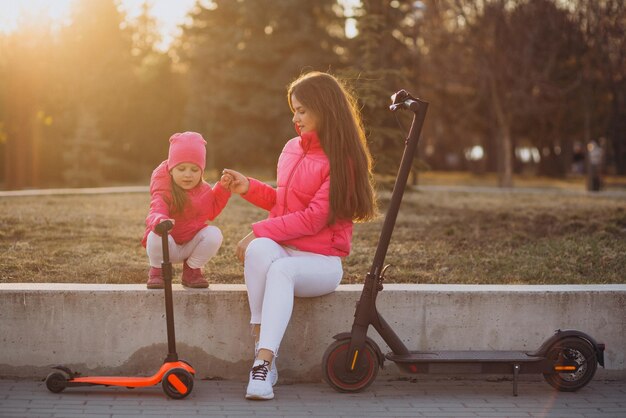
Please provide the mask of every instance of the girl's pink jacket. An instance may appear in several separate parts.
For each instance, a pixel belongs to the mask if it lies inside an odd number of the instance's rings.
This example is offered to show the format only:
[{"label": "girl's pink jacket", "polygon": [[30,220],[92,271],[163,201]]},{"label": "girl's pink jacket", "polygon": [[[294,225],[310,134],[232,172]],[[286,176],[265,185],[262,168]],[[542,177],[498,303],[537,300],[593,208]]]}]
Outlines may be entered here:
[{"label": "girl's pink jacket", "polygon": [[350,253],[353,224],[351,220],[338,220],[332,225],[328,224],[330,209],[330,164],[315,132],[308,132],[287,142],[278,160],[276,189],[251,177],[249,191],[242,197],[259,207],[270,211],[268,219],[253,224],[252,228],[256,237],[267,237],[282,245],[294,247],[299,250],[334,256],[346,256]]},{"label": "girl's pink jacket", "polygon": [[171,214],[167,202],[171,200],[171,177],[165,160],[152,173],[150,184],[151,199],[149,213],[146,219],[146,227],[142,243],[145,248],[148,234],[162,221],[166,219],[175,219],[174,228],[170,232],[176,243],[181,244],[189,241],[202,229],[207,225],[207,221],[211,221],[219,215],[227,203],[231,193],[217,182],[213,188],[202,179],[199,185],[187,192],[188,202],[183,213]]}]

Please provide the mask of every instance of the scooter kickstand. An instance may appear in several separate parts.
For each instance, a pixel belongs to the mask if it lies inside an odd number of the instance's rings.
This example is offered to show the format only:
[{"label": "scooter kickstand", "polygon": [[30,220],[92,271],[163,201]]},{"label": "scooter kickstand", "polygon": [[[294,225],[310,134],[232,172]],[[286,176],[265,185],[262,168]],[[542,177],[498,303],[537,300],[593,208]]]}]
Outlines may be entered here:
[{"label": "scooter kickstand", "polygon": [[513,367],[513,394],[514,396],[518,396],[517,386],[518,384],[518,378],[520,367],[520,365],[518,364],[514,364]]}]

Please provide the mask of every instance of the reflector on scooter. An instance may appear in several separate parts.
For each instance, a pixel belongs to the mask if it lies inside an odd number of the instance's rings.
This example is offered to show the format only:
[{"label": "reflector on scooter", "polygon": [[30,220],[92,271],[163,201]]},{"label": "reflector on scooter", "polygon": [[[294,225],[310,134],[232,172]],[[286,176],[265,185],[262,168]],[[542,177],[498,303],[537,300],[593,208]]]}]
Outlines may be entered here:
[{"label": "reflector on scooter", "polygon": [[358,356],[358,350],[356,350],[354,355],[351,367],[351,370],[354,370],[356,361]]},{"label": "reflector on scooter", "polygon": [[182,394],[186,394],[188,390],[187,386],[175,375],[171,373],[168,377],[168,381]]}]

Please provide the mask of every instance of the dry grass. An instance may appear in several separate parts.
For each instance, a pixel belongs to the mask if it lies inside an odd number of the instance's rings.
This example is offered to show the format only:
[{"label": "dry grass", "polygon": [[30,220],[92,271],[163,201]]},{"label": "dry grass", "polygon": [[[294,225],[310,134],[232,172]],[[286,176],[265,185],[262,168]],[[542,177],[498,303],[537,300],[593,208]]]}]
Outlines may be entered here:
[{"label": "dry grass", "polygon": [[[405,195],[386,261],[396,267],[388,273],[388,282],[433,283],[626,283],[626,206],[623,198],[554,193],[549,194],[459,193],[436,191],[410,191]],[[147,270],[147,258],[140,244],[149,198],[147,193],[68,196],[12,197],[0,199],[0,283],[20,282],[145,283]],[[214,224],[221,228],[226,241],[219,253],[205,268],[212,283],[243,283],[242,267],[234,257],[234,247],[237,241],[248,232],[250,223],[265,216],[264,212],[248,204],[238,197],[234,197]],[[360,283],[371,264],[382,222],[382,218],[376,222],[355,226],[352,254],[344,260],[344,283]],[[383,211],[390,195],[384,191],[380,196]]]}]

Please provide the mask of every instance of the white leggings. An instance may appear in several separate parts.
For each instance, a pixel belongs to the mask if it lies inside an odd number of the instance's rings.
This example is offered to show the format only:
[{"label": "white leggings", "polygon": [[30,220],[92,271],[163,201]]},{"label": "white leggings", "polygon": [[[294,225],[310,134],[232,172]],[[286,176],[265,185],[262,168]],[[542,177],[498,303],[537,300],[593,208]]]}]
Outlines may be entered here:
[{"label": "white leggings", "polygon": [[[180,263],[186,260],[189,267],[194,268],[201,268],[216,254],[222,243],[223,237],[220,229],[214,226],[207,226],[201,230],[189,241],[183,244],[177,244],[170,234],[168,237],[170,262],[175,263]],[[163,261],[162,242],[162,238],[154,232],[150,232],[147,238],[147,242],[146,249],[149,259],[150,266],[160,268]]]},{"label": "white leggings", "polygon": [[269,350],[276,354],[292,314],[294,297],[317,297],[333,292],[339,284],[343,274],[341,258],[337,256],[328,256],[284,247],[267,238],[256,238],[248,246],[245,254],[244,273],[251,313],[251,324],[262,324],[258,347]]}]

